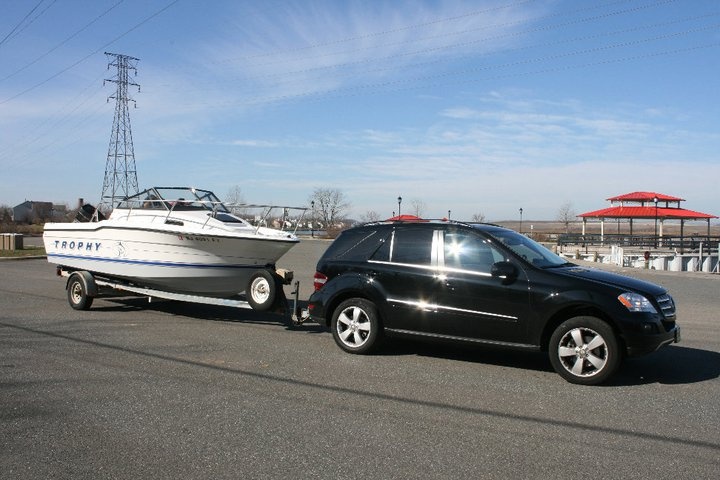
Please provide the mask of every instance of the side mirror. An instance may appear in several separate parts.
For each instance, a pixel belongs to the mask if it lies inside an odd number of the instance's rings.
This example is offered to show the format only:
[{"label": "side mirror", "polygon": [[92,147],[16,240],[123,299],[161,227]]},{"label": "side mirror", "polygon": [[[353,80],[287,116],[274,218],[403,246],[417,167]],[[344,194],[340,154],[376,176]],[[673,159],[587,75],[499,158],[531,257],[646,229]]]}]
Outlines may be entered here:
[{"label": "side mirror", "polygon": [[517,278],[519,273],[517,267],[512,263],[508,261],[501,261],[493,264],[491,268],[491,273],[492,277],[501,279],[503,284],[509,284],[514,282]]}]

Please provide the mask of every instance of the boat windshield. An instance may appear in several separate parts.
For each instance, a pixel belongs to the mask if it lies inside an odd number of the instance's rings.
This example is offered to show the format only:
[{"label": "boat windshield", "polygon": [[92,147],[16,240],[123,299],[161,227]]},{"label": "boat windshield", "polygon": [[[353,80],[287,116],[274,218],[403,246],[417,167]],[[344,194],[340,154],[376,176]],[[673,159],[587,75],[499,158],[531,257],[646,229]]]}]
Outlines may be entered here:
[{"label": "boat windshield", "polygon": [[147,209],[180,211],[199,210],[205,210],[213,212],[222,212],[229,213],[229,211],[213,192],[194,188],[180,187],[153,187],[123,200],[118,204],[118,208],[132,209]]}]

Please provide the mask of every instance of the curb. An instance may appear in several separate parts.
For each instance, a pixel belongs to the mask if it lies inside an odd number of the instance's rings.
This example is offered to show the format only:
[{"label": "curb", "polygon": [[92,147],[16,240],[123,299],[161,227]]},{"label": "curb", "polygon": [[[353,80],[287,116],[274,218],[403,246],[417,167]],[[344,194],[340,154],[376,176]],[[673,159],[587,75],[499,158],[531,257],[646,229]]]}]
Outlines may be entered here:
[{"label": "curb", "polygon": [[41,259],[45,259],[48,257],[45,255],[34,255],[33,256],[29,256],[7,257],[0,257],[0,262],[4,261],[23,260]]}]

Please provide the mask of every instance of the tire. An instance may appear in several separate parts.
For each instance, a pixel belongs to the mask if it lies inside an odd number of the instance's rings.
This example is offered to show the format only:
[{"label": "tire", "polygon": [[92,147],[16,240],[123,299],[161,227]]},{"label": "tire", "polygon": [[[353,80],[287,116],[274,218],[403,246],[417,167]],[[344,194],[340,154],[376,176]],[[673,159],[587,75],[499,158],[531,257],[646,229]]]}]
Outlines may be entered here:
[{"label": "tire", "polygon": [[619,367],[621,360],[621,353],[618,340],[610,325],[596,317],[581,316],[569,319],[556,328],[551,337],[549,347],[549,355],[551,363],[556,372],[570,383],[586,385],[595,385],[606,381]]},{"label": "tire", "polygon": [[246,289],[247,300],[253,310],[260,311],[268,311],[274,304],[276,299],[278,288],[278,282],[276,276],[270,270],[259,270],[251,276]]},{"label": "tire", "polygon": [[341,303],[335,310],[332,317],[331,326],[333,337],[339,347],[349,353],[362,354],[370,353],[377,348],[382,337],[382,329],[376,307],[371,301],[360,298],[352,298]]},{"label": "tire", "polygon": [[68,301],[71,307],[76,310],[89,310],[94,300],[94,297],[88,295],[88,288],[86,283],[82,277],[78,274],[72,274],[67,284],[67,295]]}]

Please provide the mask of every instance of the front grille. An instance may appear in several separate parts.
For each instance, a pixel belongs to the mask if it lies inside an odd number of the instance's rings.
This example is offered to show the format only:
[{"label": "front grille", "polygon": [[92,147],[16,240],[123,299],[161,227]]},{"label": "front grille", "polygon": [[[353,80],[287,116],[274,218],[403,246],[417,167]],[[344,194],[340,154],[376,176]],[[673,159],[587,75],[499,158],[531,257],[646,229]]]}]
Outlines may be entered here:
[{"label": "front grille", "polygon": [[662,314],[666,318],[675,318],[675,304],[671,296],[667,294],[664,294],[657,297],[657,301],[661,309]]},{"label": "front grille", "polygon": [[676,309],[674,301],[671,296],[667,294],[664,294],[657,297],[656,299],[660,307],[664,319],[662,323],[667,332],[671,330],[675,327]]}]

